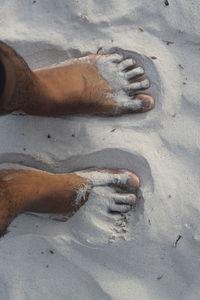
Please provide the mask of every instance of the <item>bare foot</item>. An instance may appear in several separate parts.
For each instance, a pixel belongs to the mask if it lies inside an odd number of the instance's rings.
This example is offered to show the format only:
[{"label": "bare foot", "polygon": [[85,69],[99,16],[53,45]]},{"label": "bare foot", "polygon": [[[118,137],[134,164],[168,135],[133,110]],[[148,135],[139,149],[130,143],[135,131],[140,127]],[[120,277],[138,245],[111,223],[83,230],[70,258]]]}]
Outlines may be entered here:
[{"label": "bare foot", "polygon": [[89,113],[95,113],[111,115],[118,115],[126,113],[141,112],[146,112],[154,107],[154,99],[143,91],[149,87],[150,83],[147,78],[143,78],[144,72],[143,68],[137,66],[136,62],[131,59],[125,59],[120,55],[116,54],[108,55],[91,55],[78,59],[71,60],[60,66],[56,67],[39,70],[32,72],[22,58],[12,50],[13,49],[0,42],[0,77],[3,79],[0,88],[0,112],[6,113],[15,110],[20,109],[30,114],[49,116],[56,116],[68,114]]},{"label": "bare foot", "polygon": [[[108,210],[110,211],[124,213],[130,211],[133,206],[136,202],[135,190],[139,187],[140,183],[139,178],[133,173],[127,170],[121,170],[99,169],[89,169],[75,173],[78,175],[89,180],[92,184],[93,187],[102,186],[112,186],[115,192],[111,193],[105,195],[108,200]],[[126,193],[122,192],[123,189]],[[119,192],[119,187],[120,189],[121,192]]]},{"label": "bare foot", "polygon": [[[12,170],[0,170],[0,183],[1,187],[0,192],[0,234],[2,234],[13,219],[20,213],[25,210],[40,213],[59,213],[71,215],[85,203],[90,195],[91,189],[96,186],[113,186],[115,193],[108,195],[108,209],[112,211],[125,212],[129,211],[136,201],[136,197],[133,191],[139,187],[139,179],[135,174],[126,170],[92,169],[66,174],[53,174],[36,170]],[[124,189],[129,194],[117,192],[116,188]]]},{"label": "bare foot", "polygon": [[[50,102],[54,107],[50,114],[54,113],[59,115],[65,113],[65,114],[88,113],[100,113],[110,115],[118,115],[126,113],[141,112],[146,112],[154,107],[154,99],[149,95],[143,93],[143,90],[149,88],[150,84],[149,80],[141,77],[144,73],[144,69],[136,65],[136,62],[131,59],[123,59],[123,57],[117,54],[111,55],[92,55],[69,61],[67,66],[64,66],[41,70],[35,72],[36,76],[46,85],[51,92],[53,98]],[[55,98],[57,101],[55,105]]]}]

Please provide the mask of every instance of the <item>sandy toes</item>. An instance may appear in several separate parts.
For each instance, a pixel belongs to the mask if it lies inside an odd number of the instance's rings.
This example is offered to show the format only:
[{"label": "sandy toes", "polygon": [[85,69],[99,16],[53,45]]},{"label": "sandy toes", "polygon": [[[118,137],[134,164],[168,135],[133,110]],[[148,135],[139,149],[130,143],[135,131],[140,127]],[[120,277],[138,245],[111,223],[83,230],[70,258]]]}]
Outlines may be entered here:
[{"label": "sandy toes", "polygon": [[[139,186],[139,178],[133,173],[129,171],[125,170],[121,170],[115,171],[117,170],[97,169],[90,169],[88,170],[76,172],[76,174],[89,180],[93,187],[102,186],[111,186],[114,188],[108,192],[106,192],[106,197],[108,201],[108,210],[110,211],[124,213],[130,211],[136,201],[136,196],[133,191],[135,191]],[[78,194],[78,198],[80,198],[80,191]],[[133,193],[124,193],[124,191],[129,192]],[[120,190],[119,192],[119,188],[125,191]]]},{"label": "sandy toes", "polygon": [[[113,90],[112,92],[116,101],[114,114],[121,114],[129,112],[145,112],[153,108],[155,104],[154,99],[149,95],[140,93],[144,90],[150,88],[150,81],[146,78],[141,77],[145,74],[145,70],[141,67],[137,65],[136,61],[131,58],[124,59],[122,55],[116,54],[110,55],[104,55],[97,57],[96,64],[97,68],[99,72],[109,83]],[[109,97],[109,93],[108,91],[107,97]]]}]

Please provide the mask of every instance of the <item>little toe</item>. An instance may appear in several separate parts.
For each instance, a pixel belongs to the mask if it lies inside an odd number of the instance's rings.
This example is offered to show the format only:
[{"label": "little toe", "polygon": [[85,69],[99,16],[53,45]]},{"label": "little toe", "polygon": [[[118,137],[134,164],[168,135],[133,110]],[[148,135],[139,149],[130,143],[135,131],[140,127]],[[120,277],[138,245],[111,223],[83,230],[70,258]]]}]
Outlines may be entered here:
[{"label": "little toe", "polygon": [[[119,54],[116,53],[114,54],[105,55],[103,59],[104,61],[105,62],[110,62],[119,63],[123,60],[123,56]],[[100,56],[100,59],[102,59],[102,56]]]},{"label": "little toe", "polygon": [[133,67],[136,63],[136,61],[131,58],[127,59],[126,59],[120,62],[118,66],[119,70],[119,71],[123,71],[130,67]]},{"label": "little toe", "polygon": [[131,210],[132,208],[132,206],[130,205],[123,205],[112,203],[110,203],[109,208],[110,211],[113,212],[125,213]]},{"label": "little toe", "polygon": [[134,206],[133,205],[135,204],[136,200],[136,196],[133,194],[114,194],[111,196],[115,203],[116,204],[126,204]]}]

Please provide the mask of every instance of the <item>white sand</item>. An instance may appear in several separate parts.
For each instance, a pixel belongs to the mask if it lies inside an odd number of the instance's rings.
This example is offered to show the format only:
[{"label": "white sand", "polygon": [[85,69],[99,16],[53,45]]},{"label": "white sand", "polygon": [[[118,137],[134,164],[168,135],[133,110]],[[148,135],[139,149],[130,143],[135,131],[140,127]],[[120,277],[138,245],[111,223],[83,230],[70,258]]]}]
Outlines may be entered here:
[{"label": "white sand", "polygon": [[[0,117],[0,162],[18,163],[54,172],[74,171],[91,166],[117,168],[128,168],[136,172],[142,180],[142,192],[138,206],[124,219],[117,215],[109,215],[106,211],[106,193],[102,194],[101,186],[94,190],[95,197],[82,207],[76,215],[66,222],[55,221],[52,216],[24,214],[20,215],[9,227],[10,231],[0,242],[0,300],[46,299],[50,300],[93,299],[153,299],[200,299],[200,260],[199,256],[200,238],[199,216],[200,208],[199,194],[200,158],[199,152],[200,146],[199,128],[200,114],[199,94],[200,62],[199,30],[200,26],[200,2],[196,0],[169,1],[171,5],[165,6],[162,0],[111,0],[73,0],[35,0],[0,0],[0,38],[14,47],[28,62],[32,68],[38,68],[89,52],[96,53],[101,46],[104,52],[113,47],[117,47],[136,52],[133,56],[145,69],[152,82],[151,92],[157,99],[156,109],[149,113],[112,118],[88,116],[83,116],[56,118],[45,118],[26,116],[16,114]],[[173,245],[178,235],[182,236],[175,249]],[[171,41],[175,43],[167,45],[165,41]],[[157,56],[154,60],[149,56]]]}]

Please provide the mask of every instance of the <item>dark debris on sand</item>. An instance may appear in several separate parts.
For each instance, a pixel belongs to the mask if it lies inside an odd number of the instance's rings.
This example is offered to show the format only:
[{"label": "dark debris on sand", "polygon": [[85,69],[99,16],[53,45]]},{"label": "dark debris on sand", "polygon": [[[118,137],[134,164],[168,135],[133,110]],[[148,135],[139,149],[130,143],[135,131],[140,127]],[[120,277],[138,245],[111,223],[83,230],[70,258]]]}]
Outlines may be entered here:
[{"label": "dark debris on sand", "polygon": [[163,278],[164,274],[163,274],[159,276],[158,275],[157,280],[161,280]]},{"label": "dark debris on sand", "polygon": [[97,51],[97,53],[98,55],[100,51],[103,50],[103,47],[99,47]]},{"label": "dark debris on sand", "polygon": [[171,45],[175,43],[172,41],[164,40],[162,41],[168,45]]},{"label": "dark debris on sand", "polygon": [[178,241],[183,237],[180,235],[178,235],[175,241],[176,242],[174,242],[172,247],[175,248],[177,247]]},{"label": "dark debris on sand", "polygon": [[157,58],[158,57],[154,56],[149,57],[154,60],[157,59]]}]

